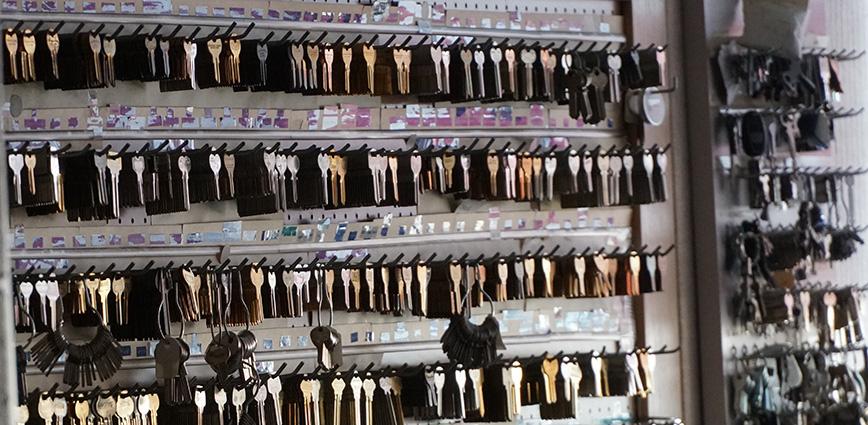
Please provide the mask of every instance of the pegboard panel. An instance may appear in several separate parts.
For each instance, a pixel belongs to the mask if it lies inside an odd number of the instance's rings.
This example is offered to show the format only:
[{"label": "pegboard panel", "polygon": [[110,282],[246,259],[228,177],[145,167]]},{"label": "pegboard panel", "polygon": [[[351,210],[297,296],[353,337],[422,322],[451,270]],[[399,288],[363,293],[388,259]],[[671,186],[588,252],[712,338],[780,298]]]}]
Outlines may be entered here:
[{"label": "pegboard panel", "polygon": [[[574,13],[612,15],[620,11],[620,1],[610,0],[536,0],[532,2],[517,0],[467,0],[451,1],[435,0],[428,3],[435,5],[445,5],[448,10],[502,10],[544,13]],[[371,2],[360,0],[301,0],[302,2],[328,4],[365,4]]]}]

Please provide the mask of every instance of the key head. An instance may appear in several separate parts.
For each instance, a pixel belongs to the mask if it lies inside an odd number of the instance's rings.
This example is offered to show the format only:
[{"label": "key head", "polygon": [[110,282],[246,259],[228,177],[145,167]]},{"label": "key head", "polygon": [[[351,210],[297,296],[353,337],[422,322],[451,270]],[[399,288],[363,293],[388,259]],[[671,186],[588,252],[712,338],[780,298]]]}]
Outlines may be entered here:
[{"label": "key head", "polygon": [[29,409],[26,404],[17,406],[15,415],[16,419],[16,423],[21,424],[26,424],[30,418],[29,413]]},{"label": "key head", "polygon": [[194,395],[194,403],[199,411],[203,410],[207,402],[206,395],[205,391],[201,388],[197,388]]},{"label": "key head", "polygon": [[368,67],[372,67],[376,61],[376,51],[373,46],[367,45],[363,45],[363,56]]},{"label": "key head", "polygon": [[54,414],[54,410],[53,401],[51,398],[43,398],[41,397],[38,402],[37,407],[37,412],[40,418],[44,419],[46,423],[51,423],[52,418]]},{"label": "key head", "polygon": [[276,156],[275,152],[266,152],[263,156],[263,162],[265,166],[267,171],[272,172],[270,171],[275,170],[276,160]]},{"label": "key head", "polygon": [[300,160],[297,156],[293,155],[287,157],[287,168],[290,172],[291,174],[295,175],[298,171],[300,167]]},{"label": "key head", "polygon": [[441,54],[444,67],[444,68],[448,74],[448,72],[450,63],[451,63],[451,51],[447,50],[443,50]]},{"label": "key head", "polygon": [[107,159],[107,167],[113,176],[118,176],[122,168],[122,160],[119,156],[114,158]]},{"label": "key head", "polygon": [[232,399],[231,401],[233,406],[238,407],[242,406],[246,400],[246,392],[244,389],[234,388],[232,392]]},{"label": "key head", "polygon": [[629,172],[631,171],[634,165],[634,158],[632,154],[630,153],[629,149],[625,149],[622,155],[623,164],[626,171]]},{"label": "key head", "polygon": [[49,163],[50,167],[50,171],[53,176],[59,176],[60,174],[59,158],[55,155],[51,155]]},{"label": "key head", "polygon": [[149,36],[144,38],[144,43],[147,50],[152,53],[152,52],[156,50],[157,46],[157,42],[156,38],[150,37]]},{"label": "key head", "polygon": [[313,65],[316,63],[319,57],[320,52],[319,47],[318,45],[317,45],[310,44],[306,46],[306,50],[308,57]]},{"label": "key head", "polygon": [[228,41],[230,51],[232,55],[232,56],[237,57],[236,58],[240,56],[241,50],[241,44],[239,39],[238,39],[233,38]]},{"label": "key head", "polygon": [[487,156],[487,166],[490,173],[490,174],[494,174],[498,171],[499,167],[499,159],[498,155],[492,153]]},{"label": "key head", "polygon": [[546,157],[544,161],[544,164],[545,170],[548,175],[552,175],[556,171],[557,165],[556,159],[553,157]]},{"label": "key head", "polygon": [[411,170],[414,175],[418,175],[421,171],[422,165],[422,161],[421,156],[417,155],[412,155],[410,159]]},{"label": "key head", "polygon": [[267,59],[269,51],[267,45],[263,44],[257,44],[257,49],[256,51],[258,60],[261,62],[265,62]]},{"label": "key head", "polygon": [[275,376],[268,379],[267,384],[267,392],[276,398],[282,390],[282,383],[280,377]]},{"label": "key head", "polygon": [[508,165],[511,170],[515,170],[518,162],[518,160],[517,156],[513,153],[508,155],[507,155],[506,159]]},{"label": "key head", "polygon": [[436,64],[438,64],[442,62],[443,52],[442,48],[438,46],[431,46],[430,49],[430,53],[432,61]]},{"label": "key head", "polygon": [[445,154],[442,158],[442,162],[445,169],[450,171],[454,169],[456,163],[456,159],[454,155],[450,154]]},{"label": "key head", "polygon": [[287,168],[288,164],[286,155],[280,154],[278,156],[277,154],[275,159],[276,163],[275,165],[277,170],[280,175],[284,175],[287,170]]},{"label": "key head", "polygon": [[[150,411],[151,407],[150,398],[148,395],[141,395],[136,399],[137,409],[138,413],[142,416],[148,415]],[[76,404],[76,410],[78,407]]]},{"label": "key head", "polygon": [[124,395],[123,394],[118,398],[117,403],[117,415],[123,418],[130,418],[135,410],[135,404],[129,394]]},{"label": "key head", "polygon": [[346,67],[349,67],[353,57],[352,48],[350,47],[343,47],[341,50],[342,58],[344,63]]},{"label": "key head", "polygon": [[657,154],[657,163],[662,172],[666,172],[668,161],[667,155],[665,152],[661,152]]},{"label": "key head", "polygon": [[565,52],[561,54],[560,59],[561,65],[565,71],[571,69],[573,64],[573,54],[570,52]]},{"label": "key head", "polygon": [[568,158],[568,167],[572,175],[577,175],[581,165],[581,160],[576,152],[573,151]]},{"label": "key head", "polygon": [[141,176],[143,173],[145,169],[145,161],[143,157],[141,156],[134,156],[132,159],[132,164],[133,170],[137,175]]},{"label": "key head", "polygon": [[622,60],[620,55],[616,54],[609,54],[607,57],[607,64],[610,70],[612,70],[617,73],[620,69],[622,65]]},{"label": "key head", "polygon": [[178,159],[178,167],[182,174],[186,174],[190,171],[191,163],[190,158],[187,156],[180,156]]},{"label": "key head", "polygon": [[37,160],[36,155],[32,154],[28,154],[24,156],[24,162],[27,168],[31,170],[35,169]]},{"label": "key head", "polygon": [[465,67],[469,67],[471,64],[473,60],[473,53],[471,50],[467,49],[462,49],[460,52],[460,57],[465,66]]},{"label": "key head", "polygon": [[537,54],[535,50],[529,49],[525,49],[521,51],[521,61],[526,65],[532,65],[536,62]]},{"label": "key head", "polygon": [[612,155],[614,156],[609,157],[609,167],[615,175],[619,175],[623,167],[623,161],[622,157],[617,155]]},{"label": "key head", "polygon": [[329,65],[333,63],[334,59],[334,49],[332,48],[324,48],[323,51],[323,57],[325,61]]},{"label": "key head", "polygon": [[383,376],[379,378],[379,382],[378,382],[380,387],[386,395],[391,395],[393,387],[392,386],[392,378]]},{"label": "key head", "polygon": [[96,404],[96,412],[100,417],[105,418],[109,418],[115,415],[116,411],[116,403],[114,398],[109,396],[110,397],[101,397],[97,399]]},{"label": "key head", "polygon": [[[266,386],[263,385],[258,388],[254,396],[254,400],[258,403],[263,403],[267,400],[268,392]],[[202,408],[203,406],[204,408],[204,402],[203,404]],[[203,394],[204,396],[204,391]]]},{"label": "key head", "polygon": [[597,158],[597,164],[602,174],[607,174],[609,169],[609,165],[610,161],[608,156],[604,155],[599,155]]},{"label": "key head", "polygon": [[82,400],[76,402],[74,406],[74,411],[76,418],[81,419],[86,419],[90,414],[90,404],[87,400]]},{"label": "key head", "polygon": [[350,386],[352,390],[355,400],[359,400],[361,395],[361,391],[363,386],[363,381],[358,376],[354,376],[350,382]]},{"label": "key head", "polygon": [[375,388],[376,390],[376,384],[373,379],[365,379],[363,382],[363,388],[367,399],[373,399]]},{"label": "key head", "polygon": [[51,32],[46,33],[46,40],[47,46],[50,52],[56,54],[59,50],[59,34]]},{"label": "key head", "polygon": [[228,398],[226,393],[224,389],[220,388],[217,388],[214,392],[214,397],[215,403],[216,403],[220,406],[225,406],[228,401]]},{"label": "key head", "polygon": [[19,175],[24,166],[24,158],[22,154],[13,154],[8,156],[8,162],[10,167],[16,175]]},{"label": "key head", "polygon": [[470,160],[469,156],[465,155],[461,155],[459,161],[463,170],[469,170],[470,164]]},{"label": "key head", "polygon": [[477,67],[483,67],[486,60],[486,56],[484,51],[480,49],[481,50],[476,50],[474,53],[474,59],[476,63]]},{"label": "key head", "polygon": [[99,34],[90,34],[88,39],[90,47],[95,56],[102,52],[102,40]]},{"label": "key head", "polygon": [[328,156],[324,154],[320,154],[317,159],[317,162],[321,172],[324,177],[329,169],[329,167],[331,163]]},{"label": "key head", "polygon": [[168,55],[169,49],[170,48],[169,44],[169,40],[165,39],[161,39],[160,41],[159,39],[159,46],[163,53],[163,54]]},{"label": "key head", "polygon": [[55,416],[59,418],[63,418],[67,416],[68,412],[68,406],[65,398],[61,397],[59,398],[55,398],[52,403],[53,412]]},{"label": "key head", "polygon": [[103,44],[103,48],[106,55],[110,58],[115,56],[117,48],[116,45],[116,40],[114,39],[106,39]]},{"label": "key head", "polygon": [[497,64],[501,62],[503,58],[503,51],[499,48],[494,47],[496,48],[491,48],[489,52],[489,56],[491,59],[493,63]]},{"label": "key head", "polygon": [[93,158],[95,167],[101,172],[105,170],[107,165],[107,156],[105,155],[94,155]]},{"label": "key head", "polygon": [[292,60],[298,64],[302,63],[304,57],[304,53],[303,46],[299,44],[294,44],[290,46],[290,52]]},{"label": "key head", "polygon": [[116,297],[123,293],[126,285],[125,284],[125,280],[121,277],[117,277],[112,280],[111,288],[112,286],[112,291],[116,296]]},{"label": "key head", "polygon": [[219,154],[213,153],[209,155],[209,167],[213,174],[218,175],[222,167],[222,162]]},{"label": "key head", "polygon": [[222,50],[223,42],[219,39],[213,39],[207,41],[206,45],[211,56],[213,60],[217,60]]}]

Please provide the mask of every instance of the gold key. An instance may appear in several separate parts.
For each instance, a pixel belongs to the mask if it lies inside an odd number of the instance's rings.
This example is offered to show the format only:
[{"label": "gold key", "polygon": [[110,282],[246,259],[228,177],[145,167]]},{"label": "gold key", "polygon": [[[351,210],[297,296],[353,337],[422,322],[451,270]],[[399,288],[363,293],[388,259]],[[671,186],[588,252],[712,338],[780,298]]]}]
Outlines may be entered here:
[{"label": "gold key", "polygon": [[35,173],[36,161],[37,157],[33,154],[25,154],[25,165],[27,169],[28,175],[28,188],[31,194],[36,195]]},{"label": "gold key", "polygon": [[441,188],[441,190],[445,190],[447,188],[452,188],[453,184],[453,170],[456,164],[456,159],[454,155],[450,154],[446,154],[442,157],[445,174],[446,188]]},{"label": "gold key", "polygon": [[102,81],[102,74],[101,69],[102,69],[100,56],[102,52],[102,42],[101,38],[99,34],[89,34],[89,44],[93,55],[93,59],[95,82],[98,86]]},{"label": "gold key", "polygon": [[340,194],[338,190],[338,157],[330,154],[329,159],[330,180],[331,184],[331,193],[332,205],[337,206],[339,205],[340,198]]},{"label": "gold key", "polygon": [[21,65],[22,71],[22,79],[26,81],[35,81],[36,79],[34,54],[36,49],[36,40],[30,29],[25,29],[21,39],[24,50],[22,53]]},{"label": "gold key", "polygon": [[393,187],[393,191],[396,203],[399,202],[399,197],[397,184],[398,182],[397,176],[398,160],[397,156],[389,156],[388,159],[388,163],[390,171],[391,171]]},{"label": "gold key", "polygon": [[106,84],[108,85],[115,86],[114,56],[116,53],[116,43],[115,39],[106,39],[103,44],[103,49],[105,53],[106,57],[105,70],[105,76]]},{"label": "gold key", "polygon": [[350,74],[351,64],[353,56],[351,47],[348,46],[341,49],[342,57],[344,65],[344,94],[352,94],[351,87]]},{"label": "gold key", "polygon": [[323,71],[323,90],[328,93],[330,93],[333,91],[332,82],[332,68],[334,57],[334,49],[330,47],[324,49],[323,52],[324,63],[325,65]]},{"label": "gold key", "polygon": [[222,50],[222,41],[218,39],[207,40],[207,47],[212,59],[213,68],[215,83],[220,84],[221,83],[220,60],[220,54]]},{"label": "gold key", "polygon": [[48,32],[46,35],[46,43],[51,57],[52,67],[52,73],[54,78],[59,79],[58,56],[60,43],[59,42],[59,37],[57,33]]},{"label": "gold key", "polygon": [[373,46],[364,45],[363,48],[363,53],[367,68],[367,76],[368,94],[374,94],[374,67],[376,60],[376,52]]},{"label": "gold key", "polygon": [[18,74],[17,57],[19,42],[18,34],[10,29],[5,31],[4,38],[5,43],[9,56],[10,71],[13,80],[18,80],[19,78]]},{"label": "gold key", "polygon": [[230,50],[232,57],[230,64],[231,73],[232,77],[230,83],[231,84],[236,84],[240,83],[240,61],[241,45],[240,40],[234,38],[229,40],[229,44]]},{"label": "gold key", "polygon": [[338,157],[338,164],[337,173],[340,180],[340,204],[346,206],[347,199],[346,184],[347,161],[346,157]]},{"label": "gold key", "polygon": [[499,159],[497,155],[492,153],[487,158],[487,166],[489,171],[490,177],[490,191],[493,198],[497,198],[497,174],[499,167]]},{"label": "gold key", "polygon": [[318,71],[319,61],[318,63],[319,55],[319,46],[311,44],[308,44],[306,48],[307,55],[309,59],[311,64],[310,73],[308,78],[310,82],[310,87],[308,88],[314,89],[318,88]]}]

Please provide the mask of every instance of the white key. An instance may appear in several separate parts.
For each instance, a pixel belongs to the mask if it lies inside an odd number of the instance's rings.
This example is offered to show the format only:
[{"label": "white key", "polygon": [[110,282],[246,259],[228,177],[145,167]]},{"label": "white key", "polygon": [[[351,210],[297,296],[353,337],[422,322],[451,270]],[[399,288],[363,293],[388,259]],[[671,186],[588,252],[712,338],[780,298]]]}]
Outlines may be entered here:
[{"label": "white key", "polygon": [[235,167],[235,159],[234,154],[223,154],[223,164],[227,171],[229,179],[229,189],[230,197],[234,197],[235,195],[234,171]]},{"label": "white key", "polygon": [[327,172],[329,171],[330,161],[328,156],[324,154],[320,154],[317,159],[318,163],[321,172],[323,195],[323,204],[327,203],[329,198],[329,181]]},{"label": "white key", "polygon": [[[34,290],[34,286],[31,282],[25,281],[20,283],[19,284],[19,294],[23,299],[25,312],[30,315],[30,299]],[[25,320],[29,326],[30,322],[26,315],[23,315]]]},{"label": "white key", "polygon": [[47,297],[48,283],[44,280],[38,280],[34,286],[35,291],[38,295],[40,301],[41,317],[42,323],[48,323],[47,316]]},{"label": "white key", "polygon": [[300,161],[298,157],[293,155],[287,157],[287,168],[290,173],[292,184],[293,198],[293,202],[296,203],[298,202],[297,174],[299,170],[300,166]]},{"label": "white key", "polygon": [[115,158],[111,158],[107,160],[107,167],[109,171],[111,180],[111,188],[112,208],[114,217],[120,217],[119,183],[119,174],[122,168],[122,160],[119,156]]},{"label": "white key", "polygon": [[458,388],[460,404],[460,414],[462,419],[466,417],[465,392],[467,377],[466,371],[463,369],[456,369],[455,372],[455,377]]},{"label": "white key", "polygon": [[48,280],[48,286],[46,295],[48,299],[51,310],[51,318],[49,325],[51,329],[56,329],[57,323],[58,311],[62,305],[62,303],[56,303],[60,298],[60,292],[58,282],[55,280]]},{"label": "white key", "polygon": [[94,154],[93,158],[95,167],[97,168],[98,188],[98,192],[100,203],[103,205],[107,205],[108,200],[107,195],[105,175],[107,164],[107,159],[106,155],[100,155]]},{"label": "white key", "polygon": [[219,177],[222,167],[222,163],[220,155],[211,153],[209,156],[209,166],[211,170],[214,175],[214,179],[217,198],[219,200],[221,196],[220,189]]},{"label": "white key", "polygon": [[241,418],[243,409],[243,405],[246,400],[246,392],[242,389],[234,388],[232,394],[232,404],[234,408],[235,416],[235,423],[239,425]]},{"label": "white key", "polygon": [[135,175],[136,173],[138,194],[139,200],[142,205],[146,202],[143,193],[143,177],[145,166],[144,158],[140,156],[136,156],[132,158],[132,165]]},{"label": "white key", "polygon": [[8,156],[8,163],[10,168],[13,172],[13,184],[15,187],[15,200],[16,204],[22,204],[22,187],[21,172],[24,166],[24,157],[20,154],[12,154]]},{"label": "white key", "polygon": [[189,210],[190,205],[189,184],[190,158],[185,155],[183,155],[178,157],[178,167],[181,173],[182,177],[182,185],[183,205],[185,206],[184,210]]},{"label": "white key", "polygon": [[598,197],[601,201],[601,206],[606,206],[610,205],[609,196],[609,181],[610,177],[609,162],[609,157],[601,154],[597,158],[597,163],[600,175],[601,187],[600,194]]},{"label": "white key", "polygon": [[554,157],[546,157],[544,160],[544,165],[546,176],[546,200],[553,200],[554,190],[553,186],[554,182],[553,178],[557,167],[556,160]]}]

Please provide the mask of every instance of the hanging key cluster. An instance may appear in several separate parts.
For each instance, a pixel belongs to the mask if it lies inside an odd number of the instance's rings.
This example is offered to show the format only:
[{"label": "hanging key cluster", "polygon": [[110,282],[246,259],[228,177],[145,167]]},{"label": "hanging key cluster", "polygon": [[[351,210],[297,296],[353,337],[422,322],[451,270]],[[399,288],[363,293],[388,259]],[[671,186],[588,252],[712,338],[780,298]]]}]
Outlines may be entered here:
[{"label": "hanging key cluster", "polygon": [[[160,397],[155,393],[146,389],[137,388],[129,390],[116,390],[106,393],[99,390],[88,392],[74,392],[58,393],[53,390],[41,393],[36,393],[29,401],[29,411],[36,414],[28,413],[28,417],[43,419],[45,424],[60,424],[69,423],[103,425],[109,425],[116,423],[135,425],[158,425],[158,421],[164,421],[163,417],[168,416],[160,408]],[[19,425],[28,422],[19,418]]]},{"label": "hanging key cluster", "polygon": [[591,150],[549,152],[460,148],[456,149],[394,151],[344,148],[266,149],[260,145],[248,150],[205,147],[185,150],[186,143],[175,149],[165,150],[166,143],[156,148],[130,152],[127,145],[120,151],[86,149],[79,151],[51,150],[47,145],[36,149],[21,148],[9,151],[8,158],[12,206],[25,207],[28,215],[43,215],[66,211],[69,221],[100,220],[120,217],[123,208],[144,207],[148,215],[187,211],[191,204],[235,199],[238,213],[241,217],[310,208],[350,208],[366,206],[415,206],[424,191],[475,199],[529,201],[550,201],[559,196],[563,207],[615,206],[661,202],[667,199],[667,150],[655,146],[649,149]]},{"label": "hanging key cluster", "polygon": [[665,54],[661,48],[609,50],[573,50],[562,47],[503,43],[445,44],[443,37],[436,43],[428,43],[429,37],[409,46],[410,37],[401,45],[393,45],[394,37],[382,45],[360,41],[361,37],[346,43],[343,36],[332,42],[325,42],[326,32],[316,40],[307,40],[308,32],[300,40],[272,40],[274,33],[261,40],[245,39],[252,27],[240,35],[233,33],[234,25],[220,36],[216,30],[209,36],[196,40],[198,30],[188,37],[177,36],[179,28],[167,35],[159,35],[160,26],[150,34],[140,34],[141,28],[126,36],[122,26],[111,35],[100,34],[101,29],[86,33],[58,34],[59,28],[39,31],[8,29],[4,31],[4,50],[8,59],[4,80],[7,84],[42,80],[47,88],[77,89],[113,86],[117,80],[159,81],[162,91],[223,87],[245,90],[301,93],[307,95],[415,95],[426,101],[547,101],[570,105],[571,115],[588,123],[598,123],[606,120],[605,102],[620,103],[623,90],[661,86]]},{"label": "hanging key cluster", "polygon": [[751,97],[788,104],[818,106],[840,101],[843,90],[841,81],[840,62],[860,58],[864,52],[858,54],[854,51],[816,51],[804,54],[797,60],[776,54],[772,51],[761,51],[741,46],[733,42],[721,47],[717,55],[716,64],[731,100],[737,91]]},{"label": "hanging key cluster", "polygon": [[[550,297],[589,298],[637,295],[662,291],[662,258],[671,251],[658,249],[653,251],[637,250],[608,252],[600,251],[558,255],[540,252],[483,258],[435,261],[434,257],[428,260],[390,261],[336,262],[284,265],[282,261],[274,265],[242,265],[222,268],[185,266],[132,270],[79,273],[15,275],[18,310],[16,326],[19,332],[30,332],[32,319],[37,330],[55,329],[63,307],[59,299],[69,299],[74,323],[88,323],[88,312],[96,309],[115,337],[122,340],[164,338],[154,320],[129,320],[138,317],[156,317],[163,301],[162,286],[167,287],[172,320],[219,322],[217,312],[223,312],[228,325],[258,324],[267,318],[303,317],[305,313],[318,310],[320,304],[327,310],[448,318],[461,313],[462,299],[470,291],[469,297],[474,307],[484,304],[484,291],[495,301]],[[174,307],[177,293],[178,306]]]},{"label": "hanging key cluster", "polygon": [[[815,347],[811,345],[780,344],[764,346],[749,353],[747,346],[742,346],[740,354],[734,357],[740,366],[730,377],[734,400],[732,415],[740,424],[768,420],[777,422],[791,420],[797,423],[844,423],[848,421],[862,422],[868,420],[864,410],[868,402],[865,395],[866,386],[862,377],[867,373],[865,365],[868,359],[862,346],[851,346],[835,348]],[[821,386],[829,391],[814,391],[819,383],[825,383]],[[846,398],[838,398],[837,394],[852,394]],[[739,352],[733,347],[733,354]]]},{"label": "hanging key cluster", "polygon": [[832,213],[828,217],[835,217],[841,215],[837,212],[839,204],[846,205],[848,211],[852,211],[855,177],[864,173],[864,169],[858,168],[822,167],[810,168],[772,167],[754,168],[749,175],[745,176],[748,180],[749,185],[750,207],[755,208],[765,208],[770,205],[791,205],[803,202],[810,202],[828,207]]}]

